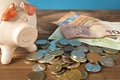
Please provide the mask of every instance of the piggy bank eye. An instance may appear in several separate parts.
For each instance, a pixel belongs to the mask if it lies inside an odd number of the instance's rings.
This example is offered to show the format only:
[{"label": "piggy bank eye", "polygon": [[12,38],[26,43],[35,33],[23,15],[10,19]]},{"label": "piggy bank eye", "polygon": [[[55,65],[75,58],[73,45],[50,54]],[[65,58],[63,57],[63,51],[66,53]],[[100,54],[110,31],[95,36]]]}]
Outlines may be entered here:
[{"label": "piggy bank eye", "polygon": [[27,14],[28,12],[28,15],[34,15],[35,11],[36,11],[36,7],[23,2],[21,2],[20,7],[22,7]]},{"label": "piggy bank eye", "polygon": [[9,5],[2,15],[1,20],[2,21],[9,21],[15,18],[17,14],[17,11],[16,11],[14,3],[13,3]]}]

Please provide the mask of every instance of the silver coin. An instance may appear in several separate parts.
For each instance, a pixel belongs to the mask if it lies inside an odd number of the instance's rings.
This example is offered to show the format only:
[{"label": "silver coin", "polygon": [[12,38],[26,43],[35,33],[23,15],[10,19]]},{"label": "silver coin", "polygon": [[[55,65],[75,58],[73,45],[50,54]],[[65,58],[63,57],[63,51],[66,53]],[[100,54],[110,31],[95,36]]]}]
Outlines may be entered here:
[{"label": "silver coin", "polygon": [[32,67],[33,71],[44,71],[46,68],[47,67],[43,64],[36,64]]},{"label": "silver coin", "polygon": [[102,59],[100,61],[101,65],[108,67],[113,67],[111,66],[115,65],[115,63],[113,59],[111,57],[107,56],[102,56]]},{"label": "silver coin", "polygon": [[58,41],[51,41],[50,44],[51,45],[47,48],[52,51],[60,49],[58,47],[57,49],[56,42]]},{"label": "silver coin", "polygon": [[87,59],[85,58],[74,58],[72,55],[71,58],[73,61],[83,63],[87,61]]},{"label": "silver coin", "polygon": [[32,61],[36,61],[44,57],[44,55],[48,53],[48,51],[46,50],[39,50],[38,52],[34,52],[27,55],[26,58],[28,60]]},{"label": "silver coin", "polygon": [[48,63],[55,58],[55,56],[48,54],[46,54],[46,56],[45,54],[43,58],[38,60],[39,63]]},{"label": "silver coin", "polygon": [[38,40],[34,43],[36,43],[36,45],[44,45],[49,43],[49,41],[45,40]]},{"label": "silver coin", "polygon": [[80,46],[82,43],[80,41],[76,40],[68,40],[68,43],[73,46]]},{"label": "silver coin", "polygon": [[28,54],[26,57],[26,59],[32,61],[36,61],[44,56],[42,55],[44,54],[40,53],[35,52]]},{"label": "silver coin", "polygon": [[44,73],[40,71],[35,71],[37,72],[31,72],[28,76],[28,80],[44,80],[45,78],[45,74]]},{"label": "silver coin", "polygon": [[84,52],[75,50],[71,52],[71,56],[74,58],[84,58],[86,55]]},{"label": "silver coin", "polygon": [[58,41],[60,43],[58,44],[64,45],[68,45],[68,40],[64,39],[62,39]]},{"label": "silver coin", "polygon": [[78,50],[84,52],[88,52],[88,47],[84,46],[79,46],[74,50]]},{"label": "silver coin", "polygon": [[89,63],[85,64],[85,67],[87,71],[92,72],[99,72],[101,70],[101,66],[98,64],[94,64]]}]

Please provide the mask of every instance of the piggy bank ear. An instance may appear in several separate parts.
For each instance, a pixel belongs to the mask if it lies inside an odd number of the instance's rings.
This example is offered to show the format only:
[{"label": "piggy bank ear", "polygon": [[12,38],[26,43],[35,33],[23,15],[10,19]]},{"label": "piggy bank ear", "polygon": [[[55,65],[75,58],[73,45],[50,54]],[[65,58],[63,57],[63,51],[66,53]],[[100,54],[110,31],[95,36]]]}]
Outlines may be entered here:
[{"label": "piggy bank ear", "polygon": [[4,21],[9,21],[15,18],[17,14],[17,11],[16,11],[14,3],[13,3],[9,5],[6,9],[2,15],[1,20]]},{"label": "piggy bank ear", "polygon": [[36,11],[36,7],[31,5],[24,2],[21,2],[20,7],[22,7],[27,14],[28,12],[28,15],[34,15],[35,11]]}]

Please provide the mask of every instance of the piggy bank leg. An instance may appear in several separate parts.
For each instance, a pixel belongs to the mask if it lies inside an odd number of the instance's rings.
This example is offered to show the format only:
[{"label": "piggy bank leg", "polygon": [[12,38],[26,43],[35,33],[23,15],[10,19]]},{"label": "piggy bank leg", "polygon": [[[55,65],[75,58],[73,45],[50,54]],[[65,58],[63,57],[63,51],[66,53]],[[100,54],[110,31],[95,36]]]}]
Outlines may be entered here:
[{"label": "piggy bank leg", "polygon": [[27,47],[25,47],[29,52],[33,52],[37,50],[37,46],[34,44],[31,45]]},{"label": "piggy bank leg", "polygon": [[15,48],[8,46],[1,46],[2,55],[1,56],[1,63],[4,64],[9,64],[11,62],[12,58],[12,56],[16,48]]}]

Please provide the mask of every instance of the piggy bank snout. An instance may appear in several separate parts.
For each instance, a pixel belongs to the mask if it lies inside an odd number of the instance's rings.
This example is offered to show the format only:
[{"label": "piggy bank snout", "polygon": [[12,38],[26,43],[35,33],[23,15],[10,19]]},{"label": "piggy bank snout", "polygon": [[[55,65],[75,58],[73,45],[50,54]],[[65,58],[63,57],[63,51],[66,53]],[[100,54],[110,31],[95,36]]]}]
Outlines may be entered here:
[{"label": "piggy bank snout", "polygon": [[26,47],[30,45],[35,42],[36,38],[37,40],[37,35],[38,35],[36,27],[32,25],[26,24],[23,24],[19,25],[15,30],[14,34],[13,38],[14,36],[14,41],[18,46],[22,47]]}]

